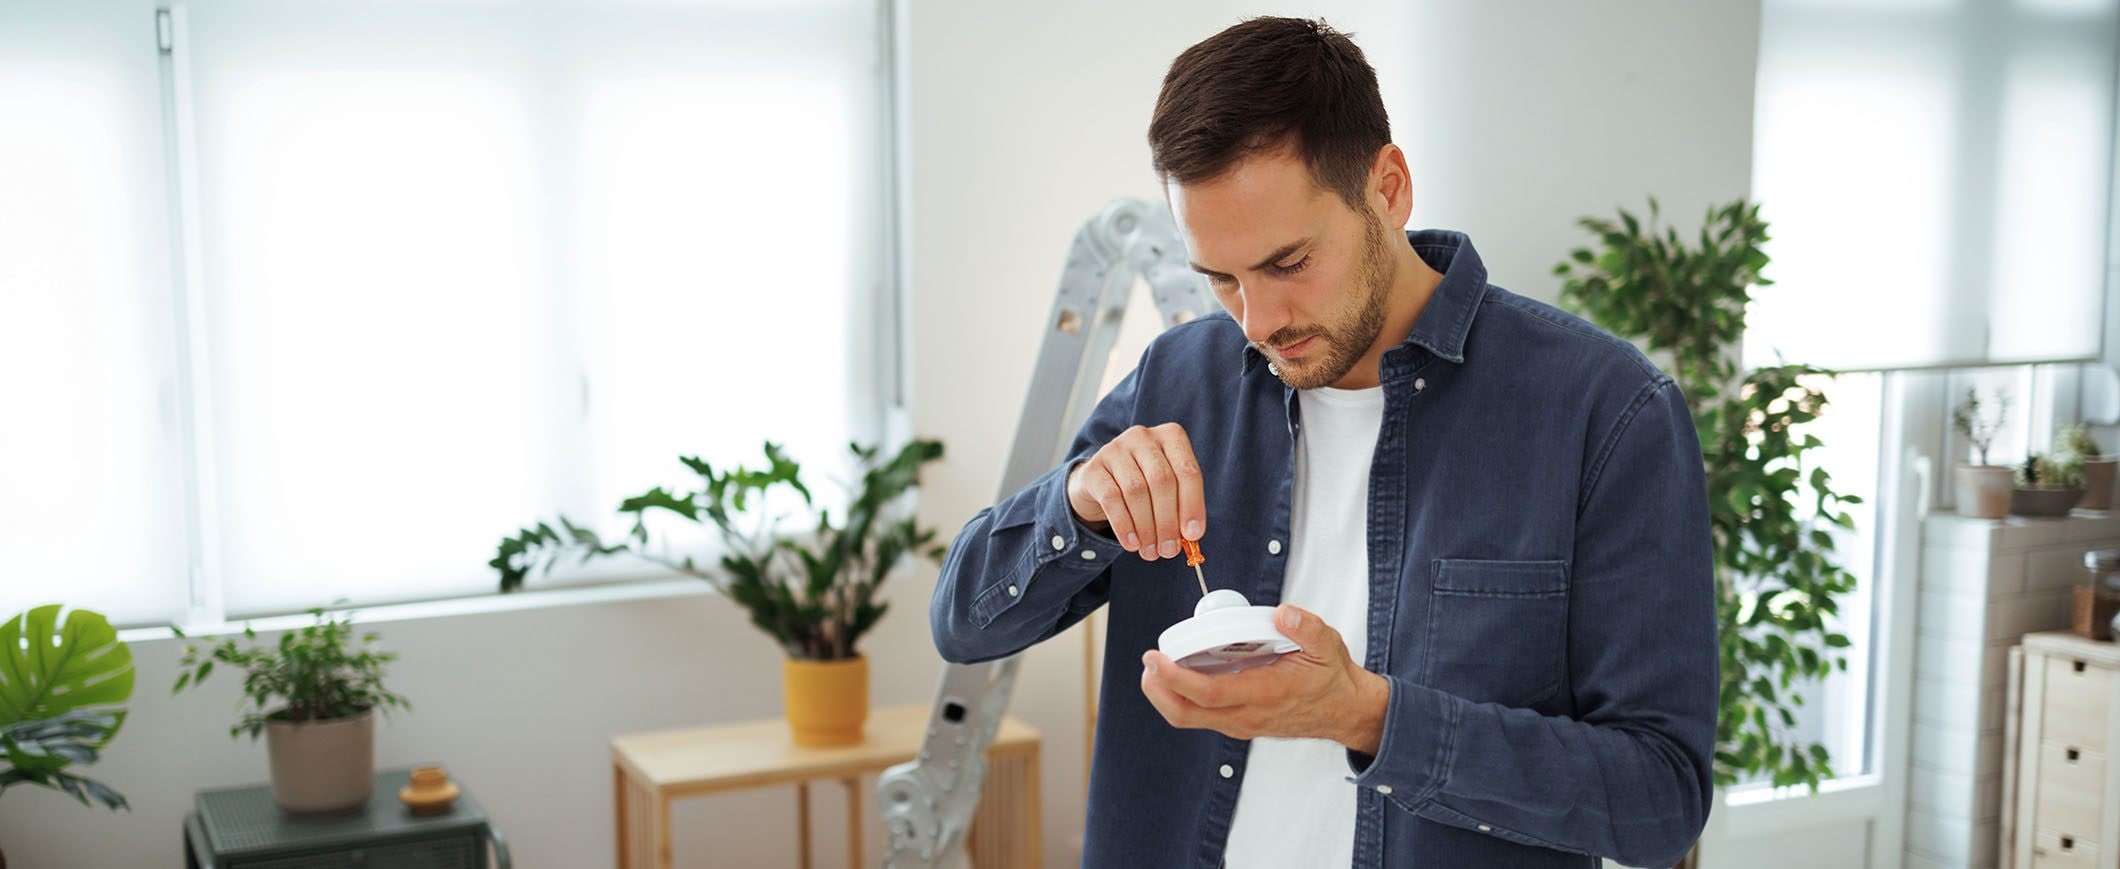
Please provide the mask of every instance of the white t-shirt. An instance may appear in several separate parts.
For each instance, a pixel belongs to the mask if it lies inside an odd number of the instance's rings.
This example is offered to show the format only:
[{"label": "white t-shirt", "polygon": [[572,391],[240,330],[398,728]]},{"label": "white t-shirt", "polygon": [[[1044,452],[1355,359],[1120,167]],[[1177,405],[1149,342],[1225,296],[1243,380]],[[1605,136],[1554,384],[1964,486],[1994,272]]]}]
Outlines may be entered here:
[{"label": "white t-shirt", "polygon": [[[1369,584],[1366,552],[1369,474],[1380,431],[1385,402],[1381,386],[1356,390],[1321,388],[1299,391],[1300,421],[1294,468],[1291,531],[1282,600],[1317,614],[1341,633],[1352,659],[1359,665],[1365,658]],[[1351,866],[1357,801],[1343,745],[1328,740],[1259,738],[1252,741],[1225,853],[1226,867]]]}]

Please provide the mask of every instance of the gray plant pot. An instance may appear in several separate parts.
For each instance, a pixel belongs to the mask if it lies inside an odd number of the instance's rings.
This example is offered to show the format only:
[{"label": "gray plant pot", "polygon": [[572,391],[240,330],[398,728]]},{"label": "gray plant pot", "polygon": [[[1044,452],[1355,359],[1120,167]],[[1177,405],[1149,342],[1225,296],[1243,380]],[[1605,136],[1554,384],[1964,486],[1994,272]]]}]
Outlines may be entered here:
[{"label": "gray plant pot", "polygon": [[376,713],[372,709],[356,717],[312,722],[268,721],[266,729],[273,800],[286,812],[300,814],[323,814],[345,812],[363,806],[372,792],[374,772],[374,725]]},{"label": "gray plant pot", "polygon": [[2010,497],[2010,512],[2015,515],[2033,517],[2052,517],[2065,516],[2083,497],[2084,489],[2079,487],[2066,489],[2052,488],[2013,488]]},{"label": "gray plant pot", "polygon": [[1956,497],[1956,513],[1965,516],[1990,519],[2003,519],[2011,510],[2012,469],[2006,466],[1990,465],[1973,465],[1961,463],[1954,466],[1954,477]]},{"label": "gray plant pot", "polygon": [[2120,469],[2120,458],[2101,456],[2085,460],[2083,469],[2085,494],[2078,506],[2088,509],[2101,510],[2111,510],[2116,476],[2116,469]]}]

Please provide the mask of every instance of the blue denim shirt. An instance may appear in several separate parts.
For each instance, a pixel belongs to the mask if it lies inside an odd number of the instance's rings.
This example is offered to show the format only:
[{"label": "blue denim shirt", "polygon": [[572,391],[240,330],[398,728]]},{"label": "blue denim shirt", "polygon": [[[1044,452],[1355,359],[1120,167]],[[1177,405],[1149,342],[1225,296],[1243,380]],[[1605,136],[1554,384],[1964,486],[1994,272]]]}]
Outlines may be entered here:
[{"label": "blue denim shirt", "polygon": [[[1388,715],[1377,755],[1348,751],[1348,778],[1357,789],[1355,867],[1588,867],[1601,855],[1632,865],[1670,865],[1692,845],[1709,811],[1718,681],[1710,528],[1702,461],[1694,425],[1678,387],[1632,346],[1566,313],[1492,285],[1468,238],[1456,232],[1413,231],[1407,242],[1444,277],[1407,338],[1380,360],[1386,407],[1369,475],[1367,624],[1336,627],[1367,632],[1366,668],[1389,679]],[[1201,543],[1210,584],[1238,589],[1257,605],[1279,602],[1290,542],[1293,454],[1300,406],[1227,314],[1217,313],[1166,330],[1099,405],[1072,444],[1071,459],[971,519],[948,554],[930,607],[934,640],[945,659],[969,663],[1015,654],[1110,605],[1082,865],[1093,867],[1215,867],[1221,863],[1249,744],[1211,731],[1173,729],[1140,692],[1140,658],[1166,627],[1190,615],[1200,593],[1183,559],[1142,560],[1076,518],[1065,494],[1066,471],[1130,426],[1179,422],[1190,437],[1203,472],[1209,526]]]}]

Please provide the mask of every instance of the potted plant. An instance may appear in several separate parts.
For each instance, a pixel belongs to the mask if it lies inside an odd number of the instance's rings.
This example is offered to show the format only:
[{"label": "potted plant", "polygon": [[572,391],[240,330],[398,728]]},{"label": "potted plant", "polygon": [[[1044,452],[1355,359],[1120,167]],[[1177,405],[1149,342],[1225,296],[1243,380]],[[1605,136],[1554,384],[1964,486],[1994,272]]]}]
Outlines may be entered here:
[{"label": "potted plant", "polygon": [[[857,651],[858,640],[880,620],[889,604],[876,598],[890,571],[908,554],[940,560],[944,548],[933,544],[937,532],[919,526],[900,509],[901,496],[916,487],[921,466],[942,456],[940,442],[914,439],[886,460],[876,447],[850,446],[861,472],[860,485],[850,488],[845,518],[836,524],[828,511],[819,511],[814,526],[800,533],[785,533],[765,502],[770,494],[785,489],[810,508],[811,494],[798,464],[773,443],[765,443],[766,467],[718,469],[694,456],[679,459],[699,480],[680,494],[658,487],[623,501],[618,512],[632,518],[627,535],[610,542],[561,515],[557,529],[545,521],[502,540],[493,561],[503,592],[518,590],[531,572],[547,571],[562,558],[578,555],[580,562],[625,553],[704,580],[747,611],[751,622],[782,647],[786,715],[794,742],[804,745],[844,745],[860,741],[868,709],[868,661]],[[653,542],[644,518],[655,510],[714,528],[725,548],[711,569],[691,555],[675,556]]]},{"label": "potted plant", "polygon": [[2078,423],[2064,429],[2058,439],[2057,451],[2074,457],[2081,465],[2085,493],[2077,506],[2100,511],[2111,509],[2116,472],[2116,468],[2120,468],[2120,458],[2103,454],[2089,432],[2088,426]]},{"label": "potted plant", "polygon": [[2010,497],[2010,512],[2019,516],[2048,517],[2065,516],[2081,499],[2084,493],[2081,460],[2075,456],[2062,453],[2045,454],[2034,451],[2016,471],[2015,484]]},{"label": "potted plant", "polygon": [[409,702],[383,686],[384,669],[396,654],[371,650],[379,635],[371,632],[355,638],[351,614],[332,619],[323,608],[312,608],[314,623],[282,634],[276,643],[258,643],[256,631],[246,623],[242,634],[251,645],[244,649],[231,637],[209,648],[186,644],[172,694],[203,683],[220,663],[245,670],[242,693],[249,706],[230,730],[231,738],[246,733],[254,742],[262,732],[267,741],[272,798],[282,810],[292,814],[340,813],[360,808],[371,794],[374,774],[374,733],[377,714],[393,708],[410,709]]},{"label": "potted plant", "polygon": [[2010,403],[2007,391],[1997,390],[1992,399],[1983,401],[1977,389],[1969,389],[1965,397],[1952,411],[1952,428],[1968,441],[1978,456],[1978,464],[1956,463],[1954,469],[1957,513],[1976,518],[1999,519],[2010,513],[2012,467],[1989,464],[1989,450],[2004,421]]},{"label": "potted plant", "polygon": [[[1740,201],[1708,209],[1697,248],[1657,223],[1658,207],[1652,197],[1646,223],[1622,208],[1617,221],[1587,217],[1578,222],[1601,241],[1601,250],[1577,249],[1553,270],[1563,278],[1561,302],[1604,328],[1665,358],[1695,421],[1706,473],[1714,550],[1721,684],[1712,777],[1717,789],[1759,778],[1778,786],[1817,786],[1832,774],[1828,749],[1795,734],[1795,711],[1803,702],[1803,684],[1844,668],[1849,639],[1833,626],[1839,600],[1855,588],[1855,577],[1839,564],[1832,530],[1855,527],[1845,507],[1863,500],[1836,490],[1828,473],[1808,454],[1824,444],[1801,426],[1816,419],[1828,402],[1819,385],[1831,372],[1804,365],[1782,365],[1741,373],[1736,362],[1752,287],[1772,285],[1760,272],[1770,259],[1761,247],[1769,235],[1755,205]],[[1682,865],[1698,865],[1698,847]]]},{"label": "potted plant", "polygon": [[[0,795],[15,785],[32,784],[57,790],[88,806],[92,800],[113,811],[130,807],[124,797],[112,788],[69,769],[93,765],[122,724],[135,679],[130,651],[102,614],[74,608],[60,621],[61,605],[53,604],[18,613],[0,625],[0,682]],[[0,853],[0,869],[6,869],[5,855]]]}]

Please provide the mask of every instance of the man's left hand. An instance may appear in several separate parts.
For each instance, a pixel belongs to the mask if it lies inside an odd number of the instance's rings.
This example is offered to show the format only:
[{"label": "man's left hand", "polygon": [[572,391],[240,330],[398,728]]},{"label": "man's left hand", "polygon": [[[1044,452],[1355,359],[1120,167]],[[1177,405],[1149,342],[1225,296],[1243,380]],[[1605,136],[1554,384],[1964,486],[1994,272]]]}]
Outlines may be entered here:
[{"label": "man's left hand", "polygon": [[1209,675],[1181,667],[1161,651],[1152,649],[1143,656],[1142,691],[1167,721],[1175,727],[1213,730],[1234,738],[1251,739],[1259,736],[1327,739],[1372,756],[1379,748],[1390,689],[1388,681],[1351,660],[1340,633],[1314,614],[1285,603],[1275,609],[1276,628],[1302,647],[1270,664],[1227,675]]}]

